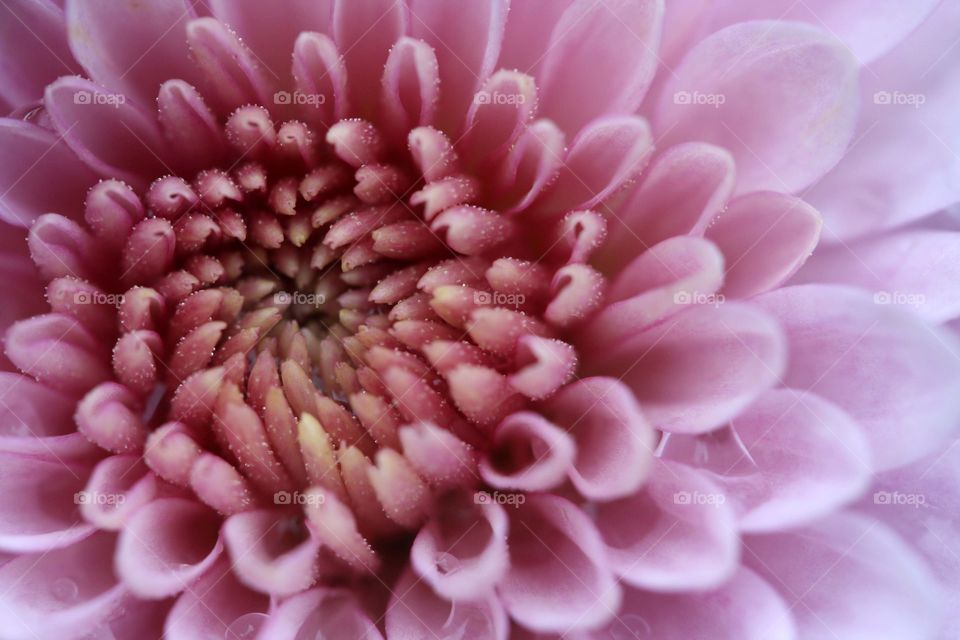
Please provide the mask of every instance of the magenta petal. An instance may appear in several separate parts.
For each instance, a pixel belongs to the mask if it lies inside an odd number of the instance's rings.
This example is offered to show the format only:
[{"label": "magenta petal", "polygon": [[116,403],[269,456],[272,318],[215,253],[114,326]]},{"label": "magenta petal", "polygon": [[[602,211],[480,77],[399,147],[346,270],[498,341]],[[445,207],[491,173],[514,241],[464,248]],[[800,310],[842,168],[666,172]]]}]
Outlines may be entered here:
[{"label": "magenta petal", "polygon": [[633,496],[601,505],[597,517],[597,524],[608,550],[610,568],[629,584],[648,590],[670,592],[717,587],[729,578],[736,569],[739,557],[739,542],[734,511],[720,488],[708,479],[707,474],[682,464],[660,460],[656,464],[648,482]]},{"label": "magenta petal", "polygon": [[477,600],[489,594],[508,568],[507,543],[508,519],[503,506],[494,502],[478,500],[479,495],[459,494],[441,503],[442,509],[417,535],[410,552],[410,559],[413,569],[441,596],[454,601]]},{"label": "magenta petal", "polygon": [[197,502],[179,498],[164,498],[152,502],[141,509],[126,523],[118,541],[116,564],[117,571],[126,586],[142,598],[161,598],[173,595],[185,589],[215,563],[222,550],[218,532],[220,521],[216,514]]},{"label": "magenta petal", "polygon": [[638,404],[631,391],[619,381],[612,378],[591,377],[581,379],[566,386],[544,403],[544,410],[562,427],[572,434],[576,443],[576,456],[569,476],[575,487],[588,499],[602,501],[623,497],[636,491],[647,475],[652,459],[656,436],[653,429],[644,417]]},{"label": "magenta petal", "polygon": [[241,582],[258,591],[278,596],[292,595],[310,587],[317,577],[317,555],[321,543],[311,535],[299,537],[290,535],[289,525],[303,526],[288,514],[275,510],[256,510],[233,515],[223,523],[223,538],[232,561],[234,571]]},{"label": "magenta petal", "polygon": [[[55,211],[79,220],[86,191],[95,181],[95,176],[71,150],[61,137],[26,122],[4,118],[0,120],[0,203],[0,218],[13,225],[27,227],[41,214]],[[59,176],[55,182],[48,179],[51,175]]]},{"label": "magenta petal", "polygon": [[462,638],[474,638],[488,640],[505,640],[509,637],[507,617],[499,601],[492,595],[472,601],[448,602],[435,593],[408,568],[392,588],[391,600],[386,613],[386,627],[389,640],[421,640],[425,638],[447,639]]},{"label": "magenta petal", "polygon": [[747,640],[796,640],[797,632],[791,611],[777,592],[764,580],[748,569],[742,567],[730,580],[715,590],[666,595],[630,589],[626,590],[622,610],[608,628],[590,635],[590,640],[607,640],[611,638],[630,638],[647,636],[661,640],[690,640],[696,638],[705,638]]},{"label": "magenta petal", "polygon": [[812,184],[839,161],[854,133],[857,105],[857,63],[842,44],[818,29],[796,22],[745,22],[718,31],[697,44],[671,76],[660,97],[657,121],[668,145],[693,139],[723,146],[733,154],[738,170],[737,192],[767,189],[792,192]]},{"label": "magenta petal", "polygon": [[36,555],[22,555],[0,567],[0,589],[4,594],[0,617],[4,635],[11,638],[63,638],[80,639],[114,617],[128,596],[122,585],[118,584],[112,570],[112,560],[115,544],[115,536],[108,533],[98,533],[72,546]]},{"label": "magenta petal", "polygon": [[5,61],[0,74],[0,105],[6,101],[9,112],[36,101],[42,93],[44,86],[59,76],[79,72],[79,67],[70,52],[67,42],[67,32],[62,8],[50,0],[8,0],[3,6],[3,17],[0,21],[0,59]]},{"label": "magenta petal", "polygon": [[167,640],[196,640],[200,638],[222,638],[232,640],[255,637],[256,630],[266,621],[269,598],[246,588],[235,579],[229,562],[222,557],[189,589],[178,598],[165,621],[164,636]]},{"label": "magenta petal", "polygon": [[929,327],[918,318],[892,306],[876,303],[869,295],[852,289],[823,285],[805,285],[782,289],[757,297],[756,302],[778,319],[786,331],[789,347],[789,365],[782,380],[789,387],[810,390],[840,406],[860,424],[869,441],[875,469],[888,469],[914,461],[939,449],[955,432],[960,419],[960,396],[956,392],[960,379],[960,347],[953,336],[937,328]]},{"label": "magenta petal", "polygon": [[801,637],[822,640],[839,637],[845,640],[869,640],[886,637],[901,640],[920,640],[934,637],[943,609],[940,588],[921,559],[909,547],[884,525],[860,515],[842,514],[821,521],[813,526],[787,533],[749,538],[744,541],[746,563],[779,592],[794,614]]},{"label": "magenta petal", "polygon": [[89,474],[89,463],[66,463],[56,459],[47,460],[19,454],[1,453],[0,460],[0,494],[3,498],[0,502],[0,550],[22,553],[43,551],[71,545],[90,535],[94,528],[84,522],[77,505],[83,501],[82,490]]},{"label": "magenta petal", "polygon": [[71,49],[78,60],[94,81],[115,92],[126,95],[148,109],[153,109],[155,96],[162,82],[170,78],[179,78],[193,83],[197,76],[196,69],[189,59],[184,30],[188,20],[195,16],[195,7],[186,0],[154,0],[145,5],[131,0],[90,0],[82,2],[68,2],[67,7],[67,18]]},{"label": "magenta petal", "polygon": [[386,63],[382,80],[383,90],[382,102],[384,110],[383,116],[387,124],[395,133],[396,137],[401,138],[414,127],[432,125],[439,95],[438,66],[435,50],[424,42],[403,36],[391,49]]},{"label": "magenta petal", "polygon": [[543,112],[570,133],[575,133],[593,119],[606,114],[633,112],[640,104],[653,77],[657,64],[656,51],[659,43],[663,4],[660,0],[613,0],[599,4],[586,0],[577,0],[570,5],[557,22],[549,41],[538,78],[543,90]]},{"label": "magenta petal", "polygon": [[467,112],[475,92],[493,71],[499,55],[510,4],[507,0],[487,0],[483,2],[452,2],[448,0],[410,0],[409,35],[422,39],[432,46],[438,55],[441,93],[438,106],[439,122],[451,136],[458,136],[463,125],[463,114]]},{"label": "magenta petal", "polygon": [[259,636],[263,640],[301,640],[307,638],[334,638],[341,637],[359,640],[384,640],[373,622],[363,610],[353,594],[346,590],[320,588],[304,592],[285,600],[272,611]]},{"label": "magenta petal", "polygon": [[604,625],[616,615],[621,601],[622,591],[606,565],[606,554],[601,538],[590,519],[577,507],[563,498],[550,495],[530,495],[524,504],[511,511],[509,546],[510,556],[510,570],[498,588],[502,602],[512,618],[521,625],[535,631],[560,631],[595,628]]},{"label": "magenta petal", "polygon": [[747,297],[773,289],[793,275],[813,252],[819,239],[821,220],[817,211],[799,198],[773,192],[756,192],[736,198],[711,223],[703,235],[718,246],[724,255],[726,264],[725,280],[722,293],[731,297]]},{"label": "magenta petal", "polygon": [[129,102],[123,94],[113,93],[87,80],[73,76],[59,79],[46,88],[44,102],[51,119],[64,140],[89,167],[106,177],[123,179],[135,185],[144,186],[148,180],[164,170],[163,158],[166,154],[163,141],[156,123],[143,111]]},{"label": "magenta petal", "polygon": [[699,433],[718,427],[734,416],[764,391],[776,384],[786,365],[786,341],[782,331],[773,318],[753,307],[736,303],[725,303],[713,305],[696,305],[639,334],[619,347],[616,354],[604,353],[591,358],[590,369],[619,377],[632,389],[651,422],[661,429],[683,433]]}]

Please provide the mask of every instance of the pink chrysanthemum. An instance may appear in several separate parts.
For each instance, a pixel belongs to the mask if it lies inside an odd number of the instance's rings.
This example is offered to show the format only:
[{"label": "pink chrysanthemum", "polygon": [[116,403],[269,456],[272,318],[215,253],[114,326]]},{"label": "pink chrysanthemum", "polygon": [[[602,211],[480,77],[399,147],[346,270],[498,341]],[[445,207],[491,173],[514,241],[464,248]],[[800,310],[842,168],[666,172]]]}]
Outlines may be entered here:
[{"label": "pink chrysanthemum", "polygon": [[0,187],[3,359],[0,388],[0,637],[5,639],[456,640],[523,638],[626,638],[750,640],[955,638],[960,631],[956,429],[960,424],[960,351],[950,322],[960,315],[960,224],[947,208],[959,199],[960,2],[929,0],[698,0],[283,0],[4,0],[0,6]]}]

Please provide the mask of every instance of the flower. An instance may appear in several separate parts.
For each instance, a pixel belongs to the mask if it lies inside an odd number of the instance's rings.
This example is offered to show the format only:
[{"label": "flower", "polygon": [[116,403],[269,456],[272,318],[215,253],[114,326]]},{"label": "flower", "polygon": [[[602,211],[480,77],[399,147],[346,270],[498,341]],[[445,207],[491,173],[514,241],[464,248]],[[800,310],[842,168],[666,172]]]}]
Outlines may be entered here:
[{"label": "flower", "polygon": [[3,5],[0,96],[12,115],[0,121],[5,359],[0,377],[0,521],[2,638],[442,638],[947,638],[957,630],[956,429],[960,422],[957,273],[957,119],[957,2],[732,2],[700,7],[659,1],[300,0],[283,3],[99,0],[13,1]]}]

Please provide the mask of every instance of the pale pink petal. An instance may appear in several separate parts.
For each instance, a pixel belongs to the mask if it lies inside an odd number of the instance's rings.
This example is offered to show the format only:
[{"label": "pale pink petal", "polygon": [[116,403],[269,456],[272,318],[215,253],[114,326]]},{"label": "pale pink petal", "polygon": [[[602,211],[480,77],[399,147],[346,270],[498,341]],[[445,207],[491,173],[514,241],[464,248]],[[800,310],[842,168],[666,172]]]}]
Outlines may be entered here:
[{"label": "pale pink petal", "polygon": [[[41,214],[53,211],[75,218],[80,218],[85,192],[95,181],[95,176],[70,149],[60,136],[26,122],[3,118],[0,121],[0,203],[0,218],[13,225],[27,227]],[[50,182],[49,175],[58,175],[58,180]]]},{"label": "pale pink petal", "polygon": [[397,41],[391,50],[385,66],[382,80],[383,90],[382,102],[384,110],[383,117],[388,126],[392,128],[396,137],[401,139],[413,128],[432,124],[439,97],[438,65],[435,51],[423,41],[405,37]]},{"label": "pale pink petal", "polygon": [[81,434],[77,432],[73,419],[76,403],[75,399],[39,383],[28,377],[16,373],[0,372],[0,451],[64,460],[86,457],[95,451],[93,445]]},{"label": "pale pink petal", "polygon": [[812,184],[840,160],[855,131],[857,63],[845,48],[828,34],[805,24],[784,22],[752,22],[730,26],[702,40],[685,58],[664,87],[658,106],[657,129],[665,132],[663,144],[694,140],[721,145],[733,154],[738,170],[737,189],[739,193],[764,189],[792,192]]},{"label": "pale pink petal", "polygon": [[770,290],[787,280],[813,252],[818,242],[821,222],[818,212],[802,200],[783,194],[772,192],[756,192],[736,198],[711,223],[704,233],[705,237],[715,243],[724,254],[726,270],[722,294],[732,297],[747,297]]},{"label": "pale pink petal", "polygon": [[[599,534],[590,520],[579,508],[561,497],[549,495],[530,495],[525,503],[511,512],[509,546],[510,570],[497,589],[509,615],[521,625],[535,631],[564,631],[572,629],[590,629],[604,625],[615,616],[621,601],[622,591],[606,565],[604,546]],[[563,593],[563,598],[557,598],[556,593]]]},{"label": "pale pink petal", "polygon": [[701,432],[715,428],[734,416],[761,393],[775,384],[786,367],[786,342],[782,331],[771,317],[753,307],[734,303],[696,305],[639,334],[619,346],[617,352],[593,356],[588,363],[590,370],[620,377],[632,389],[649,420],[658,428],[682,433]]},{"label": "pale pink petal", "polygon": [[571,470],[576,453],[576,445],[573,438],[563,429],[545,419],[539,414],[527,411],[511,414],[496,427],[493,437],[493,448],[480,460],[479,471],[484,480],[492,486],[503,489],[517,489],[525,491],[542,491],[559,485]]},{"label": "pale pink petal", "polygon": [[657,63],[656,52],[659,42],[663,3],[659,0],[613,0],[600,4],[585,0],[576,0],[564,12],[553,29],[538,77],[543,93],[543,112],[570,133],[575,133],[596,117],[614,113],[630,113],[639,106],[653,77]]},{"label": "pale pink petal", "polygon": [[602,501],[623,497],[636,491],[647,476],[655,444],[655,432],[644,417],[638,404],[631,391],[619,381],[612,378],[591,377],[581,379],[564,387],[544,403],[544,412],[562,428],[569,431],[575,440],[576,454],[570,474],[570,478],[575,487],[588,499]]},{"label": "pale pink petal", "polygon": [[116,565],[117,571],[124,584],[142,598],[163,598],[180,592],[211,568],[223,550],[219,537],[220,518],[201,503],[179,498],[163,498],[152,502],[135,513],[122,529],[118,542]]},{"label": "pale pink petal", "polygon": [[190,61],[184,32],[187,22],[196,15],[193,5],[186,0],[159,0],[144,4],[131,0],[88,0],[67,3],[67,26],[71,49],[76,58],[94,81],[114,92],[125,95],[150,110],[161,84],[169,78],[179,78],[192,83],[197,79],[196,67]]},{"label": "pale pink petal", "polygon": [[888,469],[914,461],[936,450],[953,434],[960,419],[960,396],[955,392],[960,379],[960,348],[953,337],[900,309],[874,302],[869,295],[852,289],[823,285],[804,285],[777,290],[759,297],[756,302],[777,318],[786,331],[789,348],[788,367],[782,379],[787,386],[814,391],[848,412],[862,427],[868,439],[876,469]]},{"label": "pale pink petal", "polygon": [[100,461],[94,469],[79,501],[81,513],[86,520],[105,530],[119,530],[139,508],[151,501],[156,497],[160,488],[160,482],[152,472],[148,469],[139,456],[131,455],[115,455]]},{"label": "pale pink petal", "polygon": [[558,174],[562,166],[565,152],[565,137],[562,131],[549,120],[537,120],[526,129],[512,148],[503,162],[498,179],[498,196],[504,202],[503,211],[507,213],[516,213],[529,207]]},{"label": "pale pink petal", "polygon": [[800,637],[814,640],[842,638],[846,640],[872,640],[885,637],[906,640],[919,640],[932,637],[941,619],[942,601],[939,587],[920,557],[883,524],[865,517],[840,513],[807,528],[784,534],[753,537],[744,540],[746,563],[779,592],[794,614]]},{"label": "pale pink petal", "polygon": [[383,636],[379,632],[373,622],[363,610],[353,594],[345,590],[321,588],[307,591],[287,599],[271,612],[269,619],[262,628],[259,637],[263,640],[299,640],[307,638],[335,638],[339,636],[353,640],[383,640]]},{"label": "pale pink petal", "polygon": [[608,550],[610,568],[629,584],[645,589],[672,592],[716,587],[729,578],[736,569],[739,557],[739,542],[734,511],[720,487],[709,480],[707,474],[678,463],[659,460],[646,484],[635,494],[617,501],[600,505],[597,517],[597,524]]},{"label": "pale pink petal", "polygon": [[449,602],[439,596],[411,570],[407,569],[392,588],[392,595],[386,614],[386,629],[389,640],[420,640],[424,638],[439,640],[451,640],[471,638],[495,640],[505,640],[509,637],[507,617],[500,602],[492,595],[470,601]]}]

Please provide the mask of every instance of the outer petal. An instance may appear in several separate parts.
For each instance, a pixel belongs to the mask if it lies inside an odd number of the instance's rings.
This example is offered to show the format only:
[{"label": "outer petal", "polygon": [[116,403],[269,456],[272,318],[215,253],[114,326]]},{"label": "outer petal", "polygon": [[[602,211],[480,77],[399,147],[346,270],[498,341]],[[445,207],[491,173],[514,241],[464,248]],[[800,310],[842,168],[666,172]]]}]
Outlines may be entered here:
[{"label": "outer petal", "polygon": [[746,563],[778,590],[794,612],[801,638],[813,640],[841,637],[845,640],[872,640],[878,638],[896,638],[900,640],[919,640],[930,637],[938,627],[942,610],[939,588],[919,557],[883,524],[860,516],[845,514],[834,516],[808,528],[774,536],[763,536],[744,540]]},{"label": "outer petal", "polygon": [[498,588],[501,599],[512,618],[523,626],[536,631],[564,631],[572,628],[587,629],[604,625],[616,614],[621,600],[621,590],[605,565],[603,544],[593,524],[579,508],[561,497],[547,495],[533,495],[511,515],[510,554],[510,570]]},{"label": "outer petal", "polygon": [[792,192],[812,184],[838,162],[852,137],[855,125],[857,65],[843,45],[815,28],[798,23],[776,22],[749,22],[728,27],[704,39],[686,57],[664,88],[658,107],[658,130],[664,131],[667,144],[693,139],[713,143],[730,150],[737,162],[739,193],[764,189]]},{"label": "outer petal", "polygon": [[785,366],[786,346],[783,333],[770,316],[746,305],[726,303],[714,306],[698,305],[671,317],[620,346],[617,353],[598,354],[590,359],[591,370],[620,377],[633,391],[651,422],[661,429],[685,433],[706,431],[719,426],[735,415],[761,393],[776,383]]},{"label": "outer petal", "polygon": [[[53,211],[76,218],[81,217],[85,192],[96,180],[95,176],[70,149],[61,137],[46,130],[22,121],[2,118],[0,122],[0,203],[0,218],[13,225],[27,227],[40,215]],[[55,182],[48,178],[52,175],[59,177]]]},{"label": "outer petal", "polygon": [[757,303],[779,319],[786,331],[789,345],[789,365],[783,381],[789,387],[812,390],[843,408],[862,426],[869,441],[876,469],[888,469],[914,461],[936,450],[946,441],[960,423],[960,395],[955,393],[960,380],[960,348],[953,337],[941,330],[929,327],[908,313],[890,306],[874,304],[870,297],[855,290],[831,286],[808,285],[781,289],[758,298]]},{"label": "outer petal", "polygon": [[401,576],[392,590],[393,594],[386,615],[386,627],[389,640],[420,640],[424,638],[433,638],[437,640],[454,640],[460,638],[475,638],[479,640],[506,640],[508,636],[508,621],[500,602],[492,595],[473,601],[448,602],[439,597],[408,568]]},{"label": "outer petal", "polygon": [[20,374],[1,372],[0,377],[0,451],[25,454],[41,458],[49,457],[54,460],[61,460],[88,456],[96,450],[83,435],[77,432],[73,417],[76,406],[76,400]]},{"label": "outer petal", "polygon": [[126,95],[148,109],[152,109],[160,84],[171,78],[179,78],[193,83],[198,75],[190,61],[184,31],[187,22],[195,16],[193,4],[185,0],[154,0],[148,3],[141,3],[134,0],[83,0],[69,2],[66,7],[71,50],[93,80],[112,91]]},{"label": "outer petal", "polygon": [[360,640],[384,640],[374,624],[362,609],[351,592],[334,589],[315,589],[297,595],[286,600],[272,612],[258,635],[261,640],[300,640],[304,638],[335,638],[341,635],[345,638]]},{"label": "outer petal", "polygon": [[608,114],[633,112],[639,106],[653,77],[657,62],[656,53],[659,43],[663,4],[661,0],[612,0],[600,4],[587,0],[575,0],[560,17],[547,45],[538,79],[543,91],[543,113],[560,124],[567,132],[574,133],[594,118]]},{"label": "outer petal", "polygon": [[644,589],[667,592],[709,588],[722,584],[735,571],[739,557],[739,543],[734,512],[722,491],[701,472],[681,464],[660,460],[646,485],[632,496],[599,506],[597,524],[608,550],[609,567],[628,583]]}]

